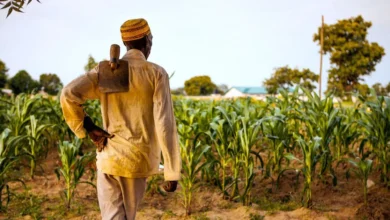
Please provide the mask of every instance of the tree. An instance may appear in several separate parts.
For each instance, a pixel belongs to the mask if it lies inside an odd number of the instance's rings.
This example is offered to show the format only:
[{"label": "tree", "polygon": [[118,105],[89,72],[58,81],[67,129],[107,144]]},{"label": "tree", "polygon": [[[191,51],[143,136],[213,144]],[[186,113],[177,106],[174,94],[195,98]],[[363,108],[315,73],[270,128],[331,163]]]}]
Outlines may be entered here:
[{"label": "tree", "polygon": [[8,70],[8,68],[7,68],[5,63],[4,62],[0,60],[0,88],[4,88],[7,82],[8,74],[7,76]]},{"label": "tree", "polygon": [[294,86],[300,86],[312,90],[316,88],[316,87],[313,83],[317,81],[319,76],[313,72],[308,69],[304,69],[300,70],[296,68],[292,70],[289,66],[280,67],[275,69],[275,71],[269,79],[265,79],[263,83],[266,89],[269,94],[276,94],[280,88],[284,89],[288,89]]},{"label": "tree", "polygon": [[188,96],[189,95],[195,95],[193,96],[202,95],[208,95],[213,93],[217,87],[216,86],[211,80],[212,79],[208,76],[195,76],[185,82],[184,89]]},{"label": "tree", "polygon": [[386,88],[386,93],[390,93],[390,82],[386,85],[385,90]]},{"label": "tree", "polygon": [[381,96],[386,95],[387,91],[386,93],[386,88],[381,85],[381,83],[377,83],[373,84],[372,88],[373,88],[378,96]]},{"label": "tree", "polygon": [[[23,13],[23,10],[22,12],[23,7],[27,1],[27,5],[31,3],[32,0],[0,0],[0,5],[4,5],[1,9],[8,9],[7,17],[14,11]],[[40,0],[35,0],[40,3],[41,3]]]},{"label": "tree", "polygon": [[52,74],[48,73],[50,74],[42,74],[40,75],[40,79],[39,81],[45,92],[46,92],[51,95],[56,95],[59,91],[60,87],[62,87],[62,84],[60,79],[56,74]]},{"label": "tree", "polygon": [[367,97],[370,93],[370,89],[368,85],[366,84],[358,84],[357,86],[357,90],[359,93],[361,95],[365,97]]},{"label": "tree", "polygon": [[[370,43],[366,38],[368,33],[368,29],[372,26],[371,22],[364,21],[363,17],[359,15],[359,16],[348,19],[340,20],[335,24],[329,25],[325,24],[323,32],[324,34],[323,50],[324,54],[330,53],[330,57],[331,67],[329,71],[328,84],[328,92],[333,91],[337,97],[342,97],[349,96],[350,92],[356,91],[362,76],[369,75],[375,70],[375,66],[380,62],[382,57],[385,55],[384,48],[380,46],[375,42]],[[314,36],[314,42],[320,42],[320,36],[321,26]]]},{"label": "tree", "polygon": [[91,55],[89,55],[88,62],[85,66],[84,69],[87,73],[88,72],[97,66],[98,64],[95,60]]},{"label": "tree", "polygon": [[39,82],[36,81],[32,79],[30,75],[25,70],[21,70],[13,77],[9,80],[9,84],[14,94],[27,93],[29,93],[33,91],[34,89],[39,90],[39,86],[40,88]]}]

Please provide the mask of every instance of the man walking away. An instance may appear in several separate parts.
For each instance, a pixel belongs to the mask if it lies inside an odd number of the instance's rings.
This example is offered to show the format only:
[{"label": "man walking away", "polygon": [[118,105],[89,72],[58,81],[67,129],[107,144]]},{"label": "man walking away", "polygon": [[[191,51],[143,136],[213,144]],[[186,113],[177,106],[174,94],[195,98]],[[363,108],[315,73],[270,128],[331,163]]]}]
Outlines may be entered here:
[{"label": "man walking away", "polygon": [[[181,163],[177,134],[169,83],[169,77],[165,70],[158,65],[147,61],[152,47],[152,35],[147,21],[143,19],[133,19],[125,22],[120,28],[122,39],[128,51],[121,60],[128,61],[128,88],[121,92],[106,92],[108,88],[102,89],[102,85],[115,84],[111,86],[114,91],[124,84],[115,85],[116,79],[108,83],[100,80],[110,80],[106,77],[102,77],[103,71],[99,72],[99,65],[89,72],[75,79],[64,88],[61,95],[61,104],[66,122],[78,138],[85,138],[87,133],[97,147],[97,165],[98,173],[97,180],[98,200],[103,220],[135,219],[137,207],[142,199],[146,188],[146,178],[158,173],[161,151],[164,159],[164,175],[166,183],[164,189],[169,192],[175,191],[180,177]],[[85,113],[82,107],[86,100],[100,99],[104,130],[95,125]]]}]

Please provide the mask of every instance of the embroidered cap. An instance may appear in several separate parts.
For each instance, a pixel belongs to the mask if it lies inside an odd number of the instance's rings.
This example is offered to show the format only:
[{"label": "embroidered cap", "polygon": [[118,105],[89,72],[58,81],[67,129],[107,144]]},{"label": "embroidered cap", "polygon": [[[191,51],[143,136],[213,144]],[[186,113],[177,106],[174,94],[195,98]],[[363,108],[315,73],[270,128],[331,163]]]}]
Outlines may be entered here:
[{"label": "embroidered cap", "polygon": [[142,18],[138,18],[140,19],[134,19],[128,20],[122,24],[121,28],[120,28],[122,40],[125,41],[131,41],[140,39],[147,35],[151,33],[150,28],[146,20]]}]

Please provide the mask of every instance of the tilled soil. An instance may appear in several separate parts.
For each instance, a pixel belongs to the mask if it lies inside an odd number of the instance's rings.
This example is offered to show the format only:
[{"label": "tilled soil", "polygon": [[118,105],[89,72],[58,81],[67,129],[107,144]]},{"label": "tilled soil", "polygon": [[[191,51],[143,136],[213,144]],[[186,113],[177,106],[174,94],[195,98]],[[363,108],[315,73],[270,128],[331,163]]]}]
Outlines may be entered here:
[{"label": "tilled soil", "polygon": [[[317,181],[313,183],[313,200],[311,209],[302,208],[300,202],[303,185],[303,179],[301,175],[298,180],[294,171],[288,172],[281,178],[280,185],[276,187],[276,177],[265,179],[259,176],[255,180],[251,195],[253,202],[250,206],[244,206],[240,203],[226,200],[221,197],[219,190],[214,186],[203,184],[194,195],[194,200],[192,206],[192,217],[186,217],[179,188],[175,193],[170,193],[165,196],[158,194],[146,194],[139,208],[137,219],[230,219],[234,220],[249,219],[390,219],[390,192],[379,183],[379,175],[376,171],[370,178],[376,184],[369,189],[368,206],[364,206],[361,181],[353,176],[349,180],[345,178],[346,167],[335,170],[338,180],[337,186],[332,186],[331,180]],[[87,184],[79,184],[71,210],[67,210],[61,197],[64,186],[63,179],[58,180],[54,172],[59,163],[57,150],[53,149],[41,164],[43,171],[38,170],[34,180],[27,176],[29,168],[23,168],[26,176],[21,176],[27,187],[27,191],[18,183],[10,183],[11,189],[15,194],[12,198],[6,213],[0,213],[0,219],[101,219],[100,216],[95,188]],[[89,171],[83,180],[88,180],[90,175]],[[96,178],[92,181],[96,184]]]}]

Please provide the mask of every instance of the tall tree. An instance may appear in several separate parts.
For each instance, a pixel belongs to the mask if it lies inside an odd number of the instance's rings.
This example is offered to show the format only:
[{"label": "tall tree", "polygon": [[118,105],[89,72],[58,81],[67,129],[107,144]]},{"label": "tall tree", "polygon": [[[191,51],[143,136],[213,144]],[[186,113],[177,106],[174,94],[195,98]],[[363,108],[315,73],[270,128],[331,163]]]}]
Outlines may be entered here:
[{"label": "tall tree", "polygon": [[87,73],[88,72],[98,65],[98,64],[95,60],[91,55],[89,55],[87,64],[85,65],[84,69]]},{"label": "tall tree", "polygon": [[7,82],[8,74],[7,76],[8,70],[8,68],[7,68],[5,63],[4,62],[0,60],[0,88],[4,88]]},{"label": "tall tree", "polygon": [[40,85],[39,82],[36,81],[31,78],[27,71],[23,70],[21,70],[13,77],[9,80],[9,84],[14,94],[27,93],[29,93],[33,91],[34,90],[38,90],[40,89]]},{"label": "tall tree", "polygon": [[270,78],[265,80],[263,83],[266,89],[269,94],[276,94],[279,89],[288,89],[294,86],[300,86],[312,90],[316,88],[314,84],[318,79],[318,75],[308,69],[304,69],[300,70],[296,68],[292,69],[287,66],[276,68],[274,72]]},{"label": "tall tree", "polygon": [[51,95],[56,95],[62,85],[60,78],[55,74],[48,73],[50,74],[42,74],[40,75],[40,79],[39,81],[45,92],[46,92]]},{"label": "tall tree", "polygon": [[[368,29],[372,26],[371,22],[365,21],[361,15],[347,19],[340,20],[335,24],[329,25],[325,24],[323,32],[324,34],[323,50],[325,54],[330,53],[330,59],[331,67],[329,71],[328,84],[328,92],[334,92],[337,96],[342,97],[349,96],[348,93],[356,91],[360,81],[362,81],[362,76],[369,75],[375,70],[375,66],[381,61],[381,59],[385,54],[384,48],[379,45],[375,42],[369,42],[366,38],[368,33]],[[314,36],[314,42],[320,43],[320,36],[321,26]]]},{"label": "tall tree", "polygon": [[217,87],[211,80],[212,79],[208,76],[195,76],[185,82],[184,89],[187,95],[195,95],[193,96],[202,95],[208,95],[213,93]]},{"label": "tall tree", "polygon": [[[27,3],[27,5],[31,3],[33,1],[31,0],[0,0],[0,5],[4,5],[1,9],[8,9],[7,17],[14,11],[19,12],[23,12],[22,10],[25,4]],[[40,3],[40,0],[36,0],[36,1]]]}]

